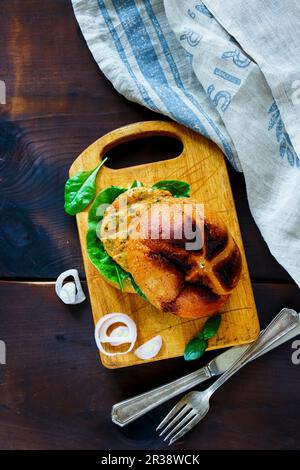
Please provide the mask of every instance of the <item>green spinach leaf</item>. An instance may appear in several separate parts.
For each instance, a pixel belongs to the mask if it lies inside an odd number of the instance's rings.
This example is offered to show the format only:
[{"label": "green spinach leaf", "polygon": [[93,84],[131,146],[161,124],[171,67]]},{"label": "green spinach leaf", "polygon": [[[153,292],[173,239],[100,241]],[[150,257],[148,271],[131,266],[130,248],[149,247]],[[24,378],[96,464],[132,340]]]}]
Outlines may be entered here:
[{"label": "green spinach leaf", "polygon": [[123,281],[128,274],[110,257],[106,251],[102,242],[98,236],[99,224],[103,218],[105,210],[119,195],[126,191],[126,188],[111,186],[102,191],[98,194],[89,211],[88,218],[87,245],[87,253],[90,260],[103,276],[112,282],[115,283],[123,290]]},{"label": "green spinach leaf", "polygon": [[156,183],[151,187],[157,189],[165,190],[169,191],[175,197],[189,197],[190,195],[190,185],[187,183],[182,181],[174,180],[163,180]]},{"label": "green spinach leaf", "polygon": [[65,187],[64,198],[65,203],[64,206],[65,211],[70,215],[74,215],[80,212],[88,206],[94,198],[96,193],[96,179],[98,172],[107,159],[108,158],[104,158],[96,168],[90,171],[85,171],[77,173],[74,177],[70,178],[66,183]]}]

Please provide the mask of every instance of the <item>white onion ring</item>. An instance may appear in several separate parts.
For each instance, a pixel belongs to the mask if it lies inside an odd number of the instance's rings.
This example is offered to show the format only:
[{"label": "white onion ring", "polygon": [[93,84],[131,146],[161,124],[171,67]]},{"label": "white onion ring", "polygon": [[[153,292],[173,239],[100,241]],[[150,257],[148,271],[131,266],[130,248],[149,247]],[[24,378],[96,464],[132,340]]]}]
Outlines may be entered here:
[{"label": "white onion ring", "polygon": [[128,327],[126,326],[118,326],[113,330],[109,336],[110,340],[110,345],[114,346],[118,346],[127,342],[129,343],[130,341],[130,332]]},{"label": "white onion ring", "polygon": [[[112,344],[110,343],[120,342],[120,344],[129,343],[131,342],[134,337],[134,331],[129,329],[127,323],[126,324],[127,326],[123,327],[128,329],[129,333],[126,339],[121,339],[115,336],[114,333],[119,327],[115,328],[116,329],[112,331],[110,335],[107,335],[106,333],[110,327],[117,323],[125,323],[123,319],[120,320],[120,315],[124,315],[126,314],[122,314],[116,313],[118,314],[108,314],[111,315],[118,315],[118,317],[114,317],[108,318],[108,315],[101,318],[104,318],[104,320],[99,331],[99,339],[101,343],[107,343]],[[127,319],[132,320],[126,315]]]},{"label": "white onion ring", "polygon": [[159,352],[162,346],[162,336],[158,335],[137,348],[134,353],[137,357],[141,359],[146,360],[150,359],[156,356]]},{"label": "white onion ring", "polygon": [[[95,339],[98,349],[104,354],[108,356],[123,355],[129,353],[133,348],[137,338],[137,330],[136,325],[132,319],[128,315],[120,313],[112,313],[104,316],[98,321],[95,327]],[[117,337],[113,335],[113,331],[110,336],[107,335],[107,331],[114,323],[121,323],[125,324],[129,331],[128,337],[122,339]],[[121,344],[130,343],[129,347],[126,351],[122,352],[118,352],[112,353],[107,351],[103,348],[102,343],[108,343],[113,346],[117,346]]]}]

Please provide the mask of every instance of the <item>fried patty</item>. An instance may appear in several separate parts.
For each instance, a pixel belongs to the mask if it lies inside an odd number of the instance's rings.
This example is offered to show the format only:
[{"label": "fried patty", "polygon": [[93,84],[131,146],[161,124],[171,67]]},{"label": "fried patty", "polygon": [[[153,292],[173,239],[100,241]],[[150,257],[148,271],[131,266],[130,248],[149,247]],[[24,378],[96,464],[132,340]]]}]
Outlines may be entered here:
[{"label": "fried patty", "polygon": [[[101,229],[101,239],[107,252],[122,268],[131,273],[135,281],[147,298],[155,307],[164,312],[170,312],[179,316],[190,318],[208,316],[219,310],[236,286],[240,277],[242,264],[240,251],[223,221],[205,206],[205,214],[198,212],[198,203],[188,198],[174,198],[169,192],[145,187],[131,189],[118,197],[105,213]],[[200,246],[193,244],[187,250],[187,243],[191,242],[191,238],[186,238],[182,228],[187,219],[195,234],[197,233],[201,240]],[[119,230],[118,236],[114,237],[115,229]],[[181,237],[177,236],[181,229]],[[169,211],[171,205],[173,212]]]}]

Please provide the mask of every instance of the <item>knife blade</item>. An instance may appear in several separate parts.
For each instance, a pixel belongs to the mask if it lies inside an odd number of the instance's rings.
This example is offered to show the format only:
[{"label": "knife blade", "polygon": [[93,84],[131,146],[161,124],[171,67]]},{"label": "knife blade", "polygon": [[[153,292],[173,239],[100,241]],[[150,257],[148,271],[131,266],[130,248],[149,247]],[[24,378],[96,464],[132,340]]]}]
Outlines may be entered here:
[{"label": "knife blade", "polygon": [[[205,366],[193,372],[171,382],[139,395],[115,404],[112,408],[112,412],[111,416],[114,423],[122,427],[142,416],[149,411],[155,408],[170,399],[204,382],[212,377],[217,376],[223,373],[236,362],[250,345],[245,345],[233,347],[220,354],[213,359]],[[273,343],[271,347],[267,348],[253,358],[255,359],[264,354],[299,335],[300,335],[300,315],[293,310],[285,309],[295,313],[298,317],[298,324],[295,328]]]}]

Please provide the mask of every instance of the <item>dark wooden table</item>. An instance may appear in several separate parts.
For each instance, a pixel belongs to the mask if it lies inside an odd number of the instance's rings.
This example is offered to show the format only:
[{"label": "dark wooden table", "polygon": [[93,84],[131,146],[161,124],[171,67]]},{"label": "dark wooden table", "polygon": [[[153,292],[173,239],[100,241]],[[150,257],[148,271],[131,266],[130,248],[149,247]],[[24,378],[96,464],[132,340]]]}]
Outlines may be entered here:
[{"label": "dark wooden table", "polygon": [[[65,269],[76,267],[84,275],[75,221],[63,212],[63,188],[69,166],[77,155],[89,144],[110,130],[132,122],[161,117],[127,101],[115,91],[99,70],[86,45],[76,22],[70,0],[1,0],[0,79],[7,83],[7,105],[0,105],[0,304],[1,315],[0,338],[7,344],[7,366],[0,365],[0,448],[6,449],[164,449],[164,444],[156,437],[155,426],[171,405],[164,406],[123,430],[110,423],[110,408],[114,402],[147,390],[195,369],[204,363],[190,364],[178,359],[116,371],[105,370],[100,364],[93,338],[93,326],[89,303],[71,309],[59,302],[54,293],[54,279]],[[184,440],[176,445],[174,449],[294,449],[300,446],[299,368],[291,363],[291,344],[287,344],[244,369],[216,394],[209,417]],[[230,169],[230,173],[258,310],[263,328],[284,305],[300,309],[299,289],[271,255],[250,215],[243,177]],[[207,353],[205,360],[213,357],[213,353]],[[132,163],[135,157],[129,155],[127,160]]]}]

